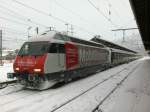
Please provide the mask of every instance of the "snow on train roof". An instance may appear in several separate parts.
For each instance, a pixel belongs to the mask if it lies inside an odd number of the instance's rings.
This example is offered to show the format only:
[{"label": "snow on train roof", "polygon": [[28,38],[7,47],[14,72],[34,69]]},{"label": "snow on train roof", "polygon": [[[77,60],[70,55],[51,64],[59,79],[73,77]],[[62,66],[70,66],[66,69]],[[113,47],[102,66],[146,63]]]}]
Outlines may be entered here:
[{"label": "snow on train roof", "polygon": [[55,31],[49,31],[51,32],[46,32],[40,35],[33,36],[32,38],[27,41],[28,42],[34,42],[43,41],[56,42],[61,42],[61,43],[65,41],[54,39],[53,37],[58,33]]},{"label": "snow on train roof", "polygon": [[34,36],[28,40],[28,42],[41,41],[50,41],[52,38],[56,33],[54,32],[49,32],[43,35],[38,35]]},{"label": "snow on train roof", "polygon": [[[50,32],[46,32],[41,35],[39,35],[35,36],[27,41],[28,42],[33,42],[44,41],[48,41],[52,43],[55,42],[61,43],[65,43],[65,41],[73,42],[76,43],[86,45],[98,47],[107,47],[104,45],[96,42],[84,40],[79,38],[77,38],[67,35],[61,33],[56,31],[48,31]],[[56,38],[56,34],[58,34],[57,36]],[[60,37],[58,36],[61,35]]]}]

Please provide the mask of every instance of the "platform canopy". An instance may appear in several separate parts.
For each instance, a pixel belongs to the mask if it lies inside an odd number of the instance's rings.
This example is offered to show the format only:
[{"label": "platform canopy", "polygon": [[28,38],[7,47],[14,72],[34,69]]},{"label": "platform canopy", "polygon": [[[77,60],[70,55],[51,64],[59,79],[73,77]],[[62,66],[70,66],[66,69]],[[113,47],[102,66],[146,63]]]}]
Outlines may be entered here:
[{"label": "platform canopy", "polygon": [[150,0],[129,0],[134,14],[138,27],[139,28],[142,39],[144,45],[146,50],[150,51]]},{"label": "platform canopy", "polygon": [[106,40],[102,40],[104,39],[98,38],[96,35],[95,37],[90,40],[92,41],[103,44],[104,45],[110,48],[112,48],[126,51],[134,53],[137,53],[134,51],[124,47],[108,41]]}]

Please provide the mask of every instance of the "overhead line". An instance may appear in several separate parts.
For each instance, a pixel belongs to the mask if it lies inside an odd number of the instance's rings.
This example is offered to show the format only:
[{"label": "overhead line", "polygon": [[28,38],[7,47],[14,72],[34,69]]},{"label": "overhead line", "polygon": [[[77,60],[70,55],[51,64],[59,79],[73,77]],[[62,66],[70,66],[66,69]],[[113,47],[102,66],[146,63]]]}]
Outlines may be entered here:
[{"label": "overhead line", "polygon": [[4,30],[2,29],[9,31],[13,31],[17,33],[27,34],[25,33],[27,32],[20,31],[16,29],[8,28],[10,27],[2,27],[0,26],[1,29]]},{"label": "overhead line", "polygon": [[[71,25],[75,26],[81,29],[84,31],[86,31],[86,32],[91,35],[91,31],[90,34],[88,30],[88,33],[87,30],[85,30],[86,29],[79,27],[81,26],[75,25],[64,20],[52,15],[53,14],[49,14],[45,12],[32,7],[27,5],[28,4],[25,4],[16,0],[11,0],[14,1],[16,3],[21,5],[25,7],[33,10],[34,11],[46,16],[48,16],[56,20],[66,24],[67,23]],[[95,35],[93,32],[92,35],[94,34]],[[83,29],[84,29],[84,30],[83,30]]]},{"label": "overhead line", "polygon": [[84,23],[85,21],[88,22],[89,25],[89,21],[82,17],[80,17],[82,16],[73,11],[65,7],[55,0],[54,0],[55,4],[67,11],[76,16],[80,18],[80,21],[81,19]]},{"label": "overhead line", "polygon": [[4,35],[8,34],[19,35],[28,36],[28,35],[16,32],[4,31]]},{"label": "overhead line", "polygon": [[1,40],[3,41],[28,41],[24,39],[17,39],[19,38],[13,39],[13,37],[9,36],[5,36],[3,36],[8,38],[6,39]]},{"label": "overhead line", "polygon": [[136,30],[137,29],[138,31],[138,28],[124,28],[120,29],[115,29],[111,31],[119,31],[122,30],[120,31],[125,30]]},{"label": "overhead line", "polygon": [[96,9],[99,13],[100,14],[109,22],[114,26],[117,27],[119,26],[117,25],[110,20],[102,11],[98,8],[89,0],[87,0],[91,5],[92,6]]},{"label": "overhead line", "polygon": [[[4,39],[1,41],[8,41],[6,42],[10,41],[14,41],[11,39]],[[20,41],[24,42],[25,41],[27,40],[19,40],[21,39],[17,40],[18,41],[14,40],[15,42]]]},{"label": "overhead line", "polygon": [[[13,11],[10,9],[4,6],[3,7],[0,3],[0,8],[4,9],[14,14],[15,15],[17,15],[21,17],[23,16],[21,15],[18,13],[14,11]],[[21,18],[23,19],[25,17]]]},{"label": "overhead line", "polygon": [[[67,11],[76,16],[79,16],[81,18],[79,19],[85,22],[87,22],[88,25],[89,23],[89,21],[85,19],[78,14],[71,10],[65,7],[55,0],[54,0],[55,4]],[[91,34],[92,33],[82,28],[79,28],[84,31],[85,31],[92,35],[94,34]],[[95,27],[95,25],[92,25],[91,23],[91,25]],[[78,25],[78,27],[79,27],[79,26]]]},{"label": "overhead line", "polygon": [[122,20],[120,16],[116,10],[110,2],[109,0],[105,0],[109,3],[107,4],[110,4],[114,11],[116,15],[116,17],[117,15],[122,22]]},{"label": "overhead line", "polygon": [[7,38],[8,39],[4,39],[1,41],[16,41],[14,42],[19,41],[23,41],[21,42],[26,41],[28,40],[25,40],[15,39],[11,39]]},{"label": "overhead line", "polygon": [[[116,7],[113,7],[113,6],[110,2],[110,0],[106,0],[108,3],[109,4],[112,6],[112,8],[114,11],[117,17],[119,17],[121,23],[123,20],[117,11]],[[123,26],[122,25],[122,27],[123,27]]]},{"label": "overhead line", "polygon": [[[14,37],[9,35],[4,35],[4,36],[3,40],[5,37],[9,37],[6,39],[13,39],[14,40],[18,39],[20,38],[16,38],[14,39]],[[26,41],[27,40],[26,36],[22,36],[25,37],[19,40],[23,40]],[[18,36],[17,35],[17,37],[18,37]]]},{"label": "overhead line", "polygon": [[26,26],[30,26],[28,24],[22,23],[8,18],[4,17],[1,17],[0,15],[0,19],[1,19],[12,22],[18,24]]},{"label": "overhead line", "polygon": [[27,8],[34,10],[34,11],[46,16],[48,16],[58,20],[59,21],[65,23],[69,23],[57,17],[53,16],[52,15],[45,12],[32,7],[28,5],[23,3],[16,0],[11,0],[14,1],[16,3],[21,5]]},{"label": "overhead line", "polygon": [[[5,7],[1,5],[0,6],[1,7],[2,7],[8,11],[15,14],[16,15],[21,16],[19,18],[15,16],[12,17],[14,17],[23,21],[33,23],[31,24],[35,24],[43,27],[49,27],[47,26],[42,24],[31,20],[30,18],[25,17],[22,15],[14,11],[12,11],[12,10]],[[11,16],[13,15],[8,14],[6,14]],[[1,13],[3,13],[2,11]],[[21,17],[23,18],[20,18]]]}]

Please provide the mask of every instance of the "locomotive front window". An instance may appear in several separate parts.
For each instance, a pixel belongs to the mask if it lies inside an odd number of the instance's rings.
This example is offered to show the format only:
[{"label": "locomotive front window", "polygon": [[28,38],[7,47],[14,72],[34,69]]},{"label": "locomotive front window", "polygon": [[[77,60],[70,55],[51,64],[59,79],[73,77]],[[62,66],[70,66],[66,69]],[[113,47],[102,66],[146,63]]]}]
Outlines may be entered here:
[{"label": "locomotive front window", "polygon": [[49,44],[48,42],[27,42],[25,43],[24,43],[18,54],[19,55],[43,55],[43,54],[48,52]]}]

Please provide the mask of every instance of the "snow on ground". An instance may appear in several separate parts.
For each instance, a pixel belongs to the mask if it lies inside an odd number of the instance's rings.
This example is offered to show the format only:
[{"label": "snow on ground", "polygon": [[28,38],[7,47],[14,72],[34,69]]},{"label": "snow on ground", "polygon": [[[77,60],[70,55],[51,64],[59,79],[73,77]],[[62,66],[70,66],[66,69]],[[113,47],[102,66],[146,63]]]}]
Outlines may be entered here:
[{"label": "snow on ground", "polygon": [[9,80],[8,78],[7,80],[7,73],[9,72],[13,72],[13,64],[11,63],[4,63],[4,65],[2,66],[0,66],[0,82],[3,82]]},{"label": "snow on ground", "polygon": [[125,64],[102,72],[95,75],[90,76],[86,78],[75,81],[57,88],[52,88],[44,91],[26,90],[26,89],[21,91],[10,93],[7,95],[3,95],[3,92],[8,90],[9,89],[5,88],[2,93],[0,90],[0,110],[3,112],[34,112],[32,111],[41,112],[49,112],[53,110],[55,108],[61,105],[72,98],[78,95],[100,82],[117,73],[123,69],[128,68],[126,69],[115,77],[110,80],[109,80],[92,90],[86,94],[78,98],[72,102],[70,102],[69,106],[65,106],[59,110],[58,111],[68,112],[72,111],[77,112],[90,112],[90,111],[102,98],[104,98],[107,93],[111,91],[114,86],[124,77],[125,77],[130,70],[134,67],[135,67],[138,61],[135,61],[128,64]]},{"label": "snow on ground", "polygon": [[64,106],[64,107],[57,110],[56,112],[92,112],[92,111],[100,102],[101,101],[110,93],[123,78],[128,75],[128,74],[135,66],[136,65],[132,66],[130,64],[130,68],[125,69],[124,71],[118,74],[118,75],[111,79],[98,86],[92,90],[82,96],[83,97],[78,98],[69,104]]},{"label": "snow on ground", "polygon": [[142,63],[140,68],[135,71],[125,82],[109,99],[109,100],[106,101],[102,107],[100,107],[103,111],[104,112],[150,112],[150,68],[150,58],[147,57],[140,60],[144,63]]}]

